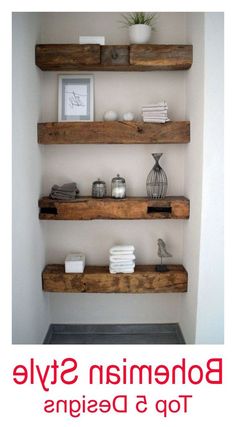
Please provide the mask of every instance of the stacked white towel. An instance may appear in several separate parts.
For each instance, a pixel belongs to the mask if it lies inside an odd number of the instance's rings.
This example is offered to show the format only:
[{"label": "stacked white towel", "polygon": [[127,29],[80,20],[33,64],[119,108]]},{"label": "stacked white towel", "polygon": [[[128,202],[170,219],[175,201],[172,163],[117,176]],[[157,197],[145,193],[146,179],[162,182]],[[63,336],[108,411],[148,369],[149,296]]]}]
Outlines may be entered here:
[{"label": "stacked white towel", "polygon": [[146,122],[151,122],[164,123],[168,121],[169,121],[169,119],[167,115],[168,111],[168,106],[166,102],[167,101],[162,101],[156,104],[143,105],[142,109],[142,113],[143,121]]},{"label": "stacked white towel", "polygon": [[120,273],[132,273],[134,272],[135,264],[135,258],[134,251],[135,249],[133,245],[118,245],[120,246],[115,246],[110,249],[110,259],[109,257],[110,262],[109,269],[111,274]]}]

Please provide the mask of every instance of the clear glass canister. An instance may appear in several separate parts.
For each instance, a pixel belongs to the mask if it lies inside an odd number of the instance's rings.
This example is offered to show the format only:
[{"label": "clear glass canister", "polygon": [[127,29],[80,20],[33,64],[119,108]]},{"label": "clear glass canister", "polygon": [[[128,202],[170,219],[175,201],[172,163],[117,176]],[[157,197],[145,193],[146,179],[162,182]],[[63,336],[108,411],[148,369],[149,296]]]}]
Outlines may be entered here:
[{"label": "clear glass canister", "polygon": [[101,198],[106,197],[106,185],[104,181],[100,180],[100,178],[97,179],[97,180],[93,182],[92,187],[92,197],[95,198]]},{"label": "clear glass canister", "polygon": [[126,183],[124,178],[120,177],[120,176],[118,173],[117,176],[112,179],[111,186],[111,194],[113,198],[125,198],[126,196]]}]

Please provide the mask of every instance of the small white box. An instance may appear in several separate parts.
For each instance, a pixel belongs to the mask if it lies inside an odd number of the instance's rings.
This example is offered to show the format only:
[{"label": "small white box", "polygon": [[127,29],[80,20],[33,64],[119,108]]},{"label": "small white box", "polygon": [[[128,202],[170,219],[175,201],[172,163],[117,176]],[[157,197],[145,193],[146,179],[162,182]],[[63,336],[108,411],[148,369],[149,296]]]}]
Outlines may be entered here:
[{"label": "small white box", "polygon": [[85,265],[85,255],[82,253],[77,253],[75,254],[68,254],[65,259],[65,272],[68,273],[83,273]]},{"label": "small white box", "polygon": [[105,45],[105,37],[103,36],[79,36],[79,43],[82,44],[96,44]]}]

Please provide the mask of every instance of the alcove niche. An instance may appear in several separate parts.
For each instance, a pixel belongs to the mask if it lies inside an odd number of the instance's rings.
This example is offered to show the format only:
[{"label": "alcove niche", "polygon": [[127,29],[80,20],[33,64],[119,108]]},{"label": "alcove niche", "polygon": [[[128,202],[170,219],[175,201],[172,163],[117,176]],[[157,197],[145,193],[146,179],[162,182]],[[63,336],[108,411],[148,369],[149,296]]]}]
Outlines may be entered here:
[{"label": "alcove niche", "polygon": [[[134,72],[90,71],[95,81],[95,121],[101,121],[105,111],[112,109],[120,114],[131,110],[138,116],[142,105],[165,99],[168,103],[170,119],[176,121],[191,121],[191,140],[189,144],[139,144],[37,145],[37,123],[57,122],[58,75],[62,72],[38,70],[34,62],[34,48],[36,44],[65,43],[77,43],[79,35],[104,35],[108,45],[128,44],[127,32],[119,27],[119,13],[15,13],[13,17],[13,48],[15,68],[22,67],[18,73],[14,72],[14,88],[19,82],[25,98],[33,106],[26,119],[26,102],[19,108],[17,99],[15,105],[15,139],[21,139],[23,150],[20,157],[17,146],[14,150],[15,168],[14,180],[27,184],[22,190],[21,199],[15,193],[15,222],[23,224],[19,229],[15,225],[14,272],[21,270],[20,275],[15,275],[15,285],[13,291],[13,339],[15,343],[26,343],[42,342],[49,324],[180,324],[186,343],[195,343],[197,327],[196,321],[198,296],[203,172],[204,84],[204,45],[205,13],[160,13],[157,31],[153,34],[152,43],[165,44],[184,44],[193,45],[193,65],[190,70]],[[128,196],[146,197],[146,177],[153,165],[152,152],[163,152],[161,163],[168,176],[168,195],[185,195],[191,202],[190,219],[133,220],[53,221],[39,221],[36,204],[38,198],[49,194],[52,185],[73,181],[78,183],[81,195],[90,195],[92,182],[99,177],[106,181],[109,189],[112,178],[118,173],[126,178]],[[164,238],[173,257],[171,263],[184,265],[188,273],[188,293],[129,294],[73,293],[42,293],[41,274],[45,264],[63,264],[67,252],[85,251],[87,265],[108,265],[108,249],[115,244],[133,243],[135,247],[137,264],[155,264],[157,260],[157,238]],[[19,255],[21,243],[28,239],[32,242],[38,241],[37,249],[26,279],[27,260],[31,250],[28,244],[24,254]],[[18,299],[20,290],[31,303],[31,308],[20,306]],[[22,198],[27,201],[29,209],[19,213]],[[32,161],[22,178],[22,169],[30,157]],[[24,127],[24,134],[16,132]],[[27,237],[23,231],[27,228]]]}]

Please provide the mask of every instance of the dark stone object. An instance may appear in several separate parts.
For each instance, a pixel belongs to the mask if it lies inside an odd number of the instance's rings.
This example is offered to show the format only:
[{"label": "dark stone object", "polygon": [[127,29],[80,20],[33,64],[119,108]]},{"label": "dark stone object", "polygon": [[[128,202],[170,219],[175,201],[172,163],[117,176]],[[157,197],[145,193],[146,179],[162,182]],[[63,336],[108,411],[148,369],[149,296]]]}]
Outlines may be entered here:
[{"label": "dark stone object", "polygon": [[168,266],[167,265],[163,265],[159,264],[155,266],[157,267],[155,268],[157,272],[165,272],[169,271],[168,268]]},{"label": "dark stone object", "polygon": [[109,344],[162,344],[185,344],[185,341],[178,323],[168,323],[166,324],[50,324],[46,337],[45,336],[44,344]]}]

